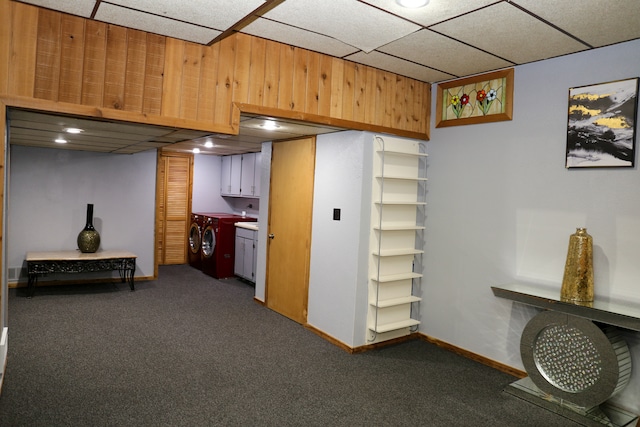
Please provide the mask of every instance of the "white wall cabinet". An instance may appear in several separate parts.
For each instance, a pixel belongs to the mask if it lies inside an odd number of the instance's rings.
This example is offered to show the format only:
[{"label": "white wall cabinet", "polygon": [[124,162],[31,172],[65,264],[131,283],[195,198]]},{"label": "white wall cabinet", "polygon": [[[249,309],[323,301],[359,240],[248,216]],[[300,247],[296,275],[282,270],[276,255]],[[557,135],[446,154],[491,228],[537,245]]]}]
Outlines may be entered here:
[{"label": "white wall cabinet", "polygon": [[221,175],[221,195],[226,196],[240,196],[242,160],[242,155],[222,156]]},{"label": "white wall cabinet", "polygon": [[367,322],[369,333],[368,342],[378,342],[409,334],[420,322],[417,318],[418,309],[413,306],[420,302],[419,289],[421,275],[421,256],[423,252],[424,209],[425,203],[426,164],[422,160],[426,157],[422,143],[391,138],[376,137],[376,146],[373,170],[371,232],[370,244],[371,260],[369,264],[370,279],[369,284],[369,306]]},{"label": "white wall cabinet", "polygon": [[255,283],[255,278],[257,255],[257,231],[240,227],[236,227],[235,255],[234,266],[234,274],[251,282]]},{"label": "white wall cabinet", "polygon": [[227,196],[244,197],[255,198],[259,197],[260,183],[260,167],[261,153],[246,153],[248,154],[231,155],[222,157],[221,175],[221,196]]}]

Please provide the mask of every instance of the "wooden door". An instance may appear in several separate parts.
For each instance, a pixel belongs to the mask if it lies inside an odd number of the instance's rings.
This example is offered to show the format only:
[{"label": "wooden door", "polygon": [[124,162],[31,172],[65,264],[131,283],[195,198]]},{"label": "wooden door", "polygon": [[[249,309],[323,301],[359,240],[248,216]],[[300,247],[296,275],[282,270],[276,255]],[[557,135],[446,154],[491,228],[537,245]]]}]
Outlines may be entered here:
[{"label": "wooden door", "polygon": [[187,246],[188,232],[191,209],[191,201],[193,166],[193,154],[165,153],[160,152],[158,157],[156,209],[157,265],[176,264],[183,264],[188,262],[187,255]]},{"label": "wooden door", "polygon": [[305,324],[307,319],[308,286],[310,259],[311,233],[315,159],[315,137],[272,143],[272,154],[268,231],[267,249],[266,306],[300,324]]}]

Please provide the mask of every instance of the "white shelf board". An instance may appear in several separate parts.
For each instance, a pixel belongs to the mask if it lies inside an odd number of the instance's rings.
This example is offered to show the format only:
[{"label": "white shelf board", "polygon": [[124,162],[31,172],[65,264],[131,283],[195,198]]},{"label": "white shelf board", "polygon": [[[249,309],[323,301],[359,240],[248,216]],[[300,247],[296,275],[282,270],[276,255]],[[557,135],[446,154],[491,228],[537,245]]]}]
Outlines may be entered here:
[{"label": "white shelf board", "polygon": [[409,272],[407,273],[403,273],[383,276],[377,277],[372,277],[371,280],[381,283],[390,282],[409,279],[420,278],[422,277],[422,274],[417,273],[413,272]]},{"label": "white shelf board", "polygon": [[425,206],[427,202],[409,201],[375,201],[376,206],[377,205],[398,205],[417,206]]},{"label": "white shelf board", "polygon": [[382,176],[379,175],[375,177],[378,179],[388,179],[399,180],[420,181],[427,181],[428,179],[429,178],[423,177],[415,177],[395,176],[390,176],[388,175]]},{"label": "white shelf board", "polygon": [[417,157],[428,157],[427,153],[410,152],[391,150],[375,150],[379,153],[408,156]]},{"label": "white shelf board", "polygon": [[406,255],[412,255],[423,254],[424,252],[423,250],[411,248],[406,248],[404,249],[400,249],[380,250],[380,252],[373,252],[373,256],[388,257]]},{"label": "white shelf board", "polygon": [[424,226],[412,225],[383,225],[381,226],[376,226],[372,227],[376,230],[389,231],[395,231],[416,230],[424,230],[425,228]]},{"label": "white shelf board", "polygon": [[384,300],[372,301],[369,303],[372,305],[379,308],[383,308],[395,306],[417,302],[421,302],[421,298],[416,296],[410,295],[412,296],[407,296],[403,297]]},{"label": "white shelf board", "polygon": [[374,325],[372,328],[371,326],[368,328],[378,333],[382,333],[414,326],[419,325],[420,321],[413,319],[407,319],[402,321],[393,323]]}]

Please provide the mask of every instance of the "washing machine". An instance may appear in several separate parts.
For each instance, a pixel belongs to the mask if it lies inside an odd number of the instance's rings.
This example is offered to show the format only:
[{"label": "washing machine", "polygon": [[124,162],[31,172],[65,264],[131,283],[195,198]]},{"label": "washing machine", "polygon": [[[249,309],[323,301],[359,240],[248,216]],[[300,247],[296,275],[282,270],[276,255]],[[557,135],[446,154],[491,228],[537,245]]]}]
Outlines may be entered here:
[{"label": "washing machine", "polygon": [[235,222],[248,222],[257,221],[257,219],[244,217],[232,214],[214,213],[204,214],[201,249],[201,264],[203,272],[215,278],[220,279],[234,276],[235,246]]},{"label": "washing machine", "polygon": [[201,246],[203,225],[205,216],[201,213],[192,212],[190,219],[190,226],[187,241],[188,263],[193,267],[201,270],[202,261],[201,260]]}]

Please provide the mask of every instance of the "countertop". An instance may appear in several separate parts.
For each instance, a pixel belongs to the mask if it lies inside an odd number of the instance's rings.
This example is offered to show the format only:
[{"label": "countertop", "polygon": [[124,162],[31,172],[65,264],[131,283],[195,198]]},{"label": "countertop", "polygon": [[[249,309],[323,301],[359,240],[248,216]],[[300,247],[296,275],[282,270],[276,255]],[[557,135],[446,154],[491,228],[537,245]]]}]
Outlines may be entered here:
[{"label": "countertop", "polygon": [[239,222],[235,223],[236,228],[237,227],[243,228],[251,230],[258,231],[259,227],[259,226],[258,222]]}]

